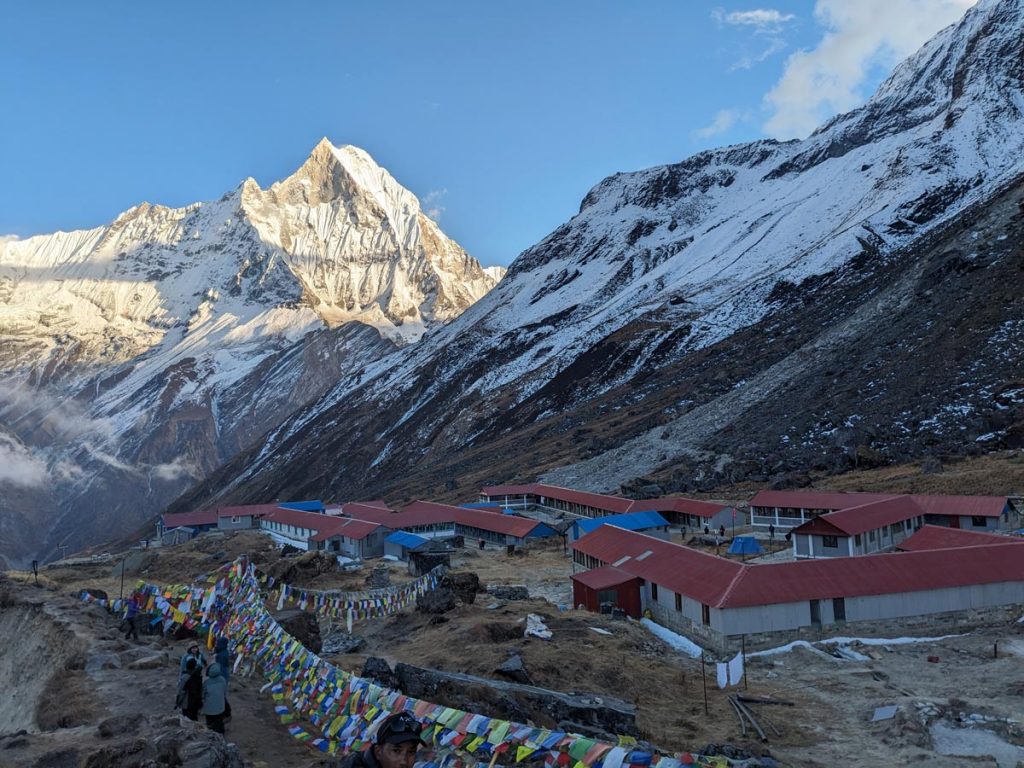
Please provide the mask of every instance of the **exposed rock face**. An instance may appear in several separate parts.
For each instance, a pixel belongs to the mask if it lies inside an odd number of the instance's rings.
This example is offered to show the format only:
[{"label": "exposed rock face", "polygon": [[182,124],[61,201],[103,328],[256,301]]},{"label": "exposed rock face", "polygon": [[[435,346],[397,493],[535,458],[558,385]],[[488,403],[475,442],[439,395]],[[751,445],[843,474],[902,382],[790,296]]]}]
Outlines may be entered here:
[{"label": "exposed rock face", "polygon": [[422,213],[417,199],[358,147],[334,147],[324,139],[297,173],[263,191],[251,178],[218,201],[173,209],[145,203],[121,214],[112,224],[90,230],[0,242],[0,335],[0,452],[18,457],[25,471],[5,483],[0,498],[0,550],[15,563],[55,552],[53,540],[39,553],[20,532],[60,528],[60,540],[73,548],[108,536],[113,527],[128,532],[206,474],[250,445],[290,413],[323,395],[344,371],[361,375],[371,363],[457,316],[494,286],[501,275],[484,269]]},{"label": "exposed rock face", "polygon": [[405,350],[373,378],[346,378],[301,416],[286,422],[260,451],[246,454],[177,504],[182,508],[210,498],[256,500],[259,496],[307,494],[446,497],[467,477],[474,492],[484,483],[534,479],[603,492],[656,484],[667,492],[708,488],[720,482],[785,480],[810,467],[833,471],[942,453],[961,453],[1015,445],[1024,433],[1024,305],[1010,286],[1020,283],[1024,164],[1024,94],[1020,78],[1024,29],[1023,0],[984,0],[899,67],[865,106],[830,122],[803,142],[758,142],[701,153],[680,163],[606,178],[585,196],[579,214],[519,257],[494,291],[421,345]]}]

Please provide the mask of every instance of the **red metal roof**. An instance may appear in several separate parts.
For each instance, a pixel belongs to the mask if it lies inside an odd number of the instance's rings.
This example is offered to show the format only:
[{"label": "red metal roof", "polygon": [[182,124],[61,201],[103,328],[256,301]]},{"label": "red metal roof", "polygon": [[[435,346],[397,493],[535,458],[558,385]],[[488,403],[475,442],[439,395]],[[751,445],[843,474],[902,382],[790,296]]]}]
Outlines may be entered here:
[{"label": "red metal roof", "polygon": [[973,516],[996,517],[1001,516],[1008,503],[1007,496],[951,496],[929,495],[913,495],[914,500],[925,510],[925,514],[959,516]]},{"label": "red metal roof", "polygon": [[714,516],[724,509],[728,509],[730,505],[678,497],[662,497],[653,499],[637,500],[632,501],[629,511],[651,511],[662,512],[671,511],[699,516],[699,517],[710,518]]},{"label": "red metal roof", "polygon": [[882,501],[872,502],[826,514],[794,528],[792,533],[817,533],[821,531],[820,521],[828,523],[844,535],[851,536],[924,515],[920,506],[909,496],[896,496]]},{"label": "red metal roof", "polygon": [[988,583],[1024,582],[1024,559],[1014,548],[1000,544],[947,549],[761,564],[741,564],[635,532],[603,526],[572,544],[573,548],[648,581],[717,608],[733,608],[834,598],[921,591]]},{"label": "red metal roof", "polygon": [[[750,507],[767,507],[838,510],[879,502],[897,497],[901,494],[819,491],[759,491],[750,501]],[[921,508],[925,514],[961,516],[976,516],[999,517],[1007,504],[1007,496],[951,496],[908,494]]]},{"label": "red metal roof", "polygon": [[675,511],[710,518],[726,507],[725,505],[679,497],[663,497],[654,499],[638,500],[625,499],[621,497],[575,490],[549,485],[535,483],[533,484],[492,486],[481,488],[481,494],[489,497],[534,495],[596,508],[615,514],[639,511]]},{"label": "red metal roof", "polygon": [[750,502],[750,507],[767,507],[838,510],[873,502],[882,501],[897,495],[890,493],[873,493],[818,491],[781,491],[768,490],[757,492]]},{"label": "red metal roof", "polygon": [[218,515],[216,510],[201,510],[182,513],[171,513],[162,515],[162,520],[165,528],[174,528],[184,526],[188,527],[206,525],[216,525],[218,520]]},{"label": "red metal roof", "polygon": [[529,536],[532,531],[543,523],[527,518],[479,509],[456,508],[457,510],[455,521],[462,525],[520,538]]},{"label": "red metal roof", "polygon": [[568,503],[574,503],[599,509],[613,513],[623,513],[629,511],[633,501],[621,497],[570,489],[544,484],[535,483],[533,484],[484,487],[481,492],[489,497],[511,495],[534,495],[554,499]]},{"label": "red metal roof", "polygon": [[823,599],[922,591],[998,582],[1024,582],[1024,559],[1012,546],[992,545],[914,552],[902,552],[768,564],[747,564],[743,574],[730,588],[720,607],[740,607]]},{"label": "red metal roof", "polygon": [[740,563],[667,542],[645,534],[629,531],[610,525],[603,525],[573,543],[572,548],[593,557],[606,564],[617,567],[629,573],[709,605],[717,605],[743,568]]},{"label": "red metal roof", "polygon": [[1024,544],[1024,538],[1020,538],[932,525],[925,525],[919,530],[898,544],[896,549],[908,551],[914,551],[955,548],[960,547],[1011,543]]},{"label": "red metal roof", "polygon": [[259,516],[264,515],[279,509],[278,504],[261,504],[257,505],[246,505],[217,507],[217,513],[219,517],[244,516]]},{"label": "red metal roof", "polygon": [[365,538],[381,527],[381,523],[327,515],[318,513],[278,508],[272,512],[263,516],[263,519],[313,531],[309,538],[315,541],[321,541],[336,536],[344,536],[350,539],[360,540]]},{"label": "red metal roof", "polygon": [[571,579],[582,584],[587,587],[596,590],[601,590],[630,583],[640,578],[621,569],[611,566],[606,566],[571,575]]}]

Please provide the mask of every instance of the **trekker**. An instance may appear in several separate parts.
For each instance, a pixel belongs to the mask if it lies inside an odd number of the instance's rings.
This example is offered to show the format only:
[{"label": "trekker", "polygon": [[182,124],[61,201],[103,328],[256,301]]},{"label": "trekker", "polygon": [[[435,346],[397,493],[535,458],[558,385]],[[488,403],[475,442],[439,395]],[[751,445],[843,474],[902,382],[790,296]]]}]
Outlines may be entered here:
[{"label": "trekker", "polygon": [[215,649],[215,661],[221,666],[221,673],[227,684],[229,681],[234,655],[229,650],[227,637],[219,637],[216,642]]},{"label": "trekker", "polygon": [[226,691],[227,684],[221,673],[220,665],[215,662],[208,667],[206,680],[202,683],[202,706],[201,711],[205,716],[207,726],[216,733],[224,734],[224,721],[230,711],[227,704]]},{"label": "trekker", "polygon": [[721,523],[719,531],[719,535],[721,538],[725,538],[726,532],[725,525]]},{"label": "trekker", "polygon": [[139,610],[138,602],[134,594],[128,601],[122,627],[125,631],[125,640],[132,638],[139,640],[138,630]]},{"label": "trekker", "polygon": [[769,533],[770,541],[774,542],[775,529],[774,524],[769,523]]},{"label": "trekker", "polygon": [[184,677],[187,671],[187,665],[190,660],[194,660],[198,666],[200,673],[207,663],[205,658],[200,652],[198,643],[192,643],[188,648],[186,653],[182,658],[180,664],[180,676]]},{"label": "trekker", "polygon": [[186,673],[181,679],[176,700],[176,708],[180,709],[187,718],[194,721],[198,721],[198,716],[203,700],[203,683],[201,675],[201,670],[195,659],[189,659],[186,665]]},{"label": "trekker", "polygon": [[705,524],[703,529],[704,535],[709,535],[710,531],[709,526]]},{"label": "trekker", "polygon": [[404,711],[389,715],[378,728],[374,745],[361,752],[353,752],[342,761],[341,768],[412,768],[416,758],[416,754],[422,742],[421,737],[422,726],[410,713]]}]

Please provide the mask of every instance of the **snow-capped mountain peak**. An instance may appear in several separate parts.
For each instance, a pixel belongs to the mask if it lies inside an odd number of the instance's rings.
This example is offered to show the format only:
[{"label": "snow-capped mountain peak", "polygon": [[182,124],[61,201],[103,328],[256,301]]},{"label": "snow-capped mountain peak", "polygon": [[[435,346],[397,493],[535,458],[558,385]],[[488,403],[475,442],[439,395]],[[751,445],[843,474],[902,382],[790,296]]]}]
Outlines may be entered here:
[{"label": "snow-capped mountain peak", "polygon": [[[87,230],[0,241],[0,422],[19,425],[11,439],[23,441],[22,451],[55,465],[74,466],[75,491],[54,481],[59,507],[96,484],[119,489],[106,499],[138,510],[167,500],[191,478],[215,467],[336,380],[344,366],[359,367],[457,316],[494,286],[504,270],[486,270],[422,213],[418,199],[361,149],[335,146],[324,139],[295,173],[264,190],[252,177],[218,200],[174,208],[144,202],[123,212],[111,224]],[[81,444],[49,440],[43,411],[25,411],[25,403],[76,398],[76,420],[105,425],[81,456]],[[187,461],[190,471],[175,473],[171,484],[147,482],[139,497],[140,466],[156,467],[171,461]],[[184,423],[203,433],[200,439],[188,439]],[[241,392],[258,390],[260,399],[238,398]]]}]

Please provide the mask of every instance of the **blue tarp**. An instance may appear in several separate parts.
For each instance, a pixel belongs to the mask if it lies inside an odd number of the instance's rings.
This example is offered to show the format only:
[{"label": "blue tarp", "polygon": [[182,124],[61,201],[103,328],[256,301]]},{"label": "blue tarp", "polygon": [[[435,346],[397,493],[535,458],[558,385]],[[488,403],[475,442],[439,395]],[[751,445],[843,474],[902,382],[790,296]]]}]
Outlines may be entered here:
[{"label": "blue tarp", "polygon": [[414,549],[427,542],[427,539],[420,536],[403,531],[395,531],[385,538],[386,543],[398,544],[409,549]]},{"label": "blue tarp", "polygon": [[764,551],[758,541],[752,537],[740,536],[733,539],[728,550],[728,554],[738,554],[745,555],[762,553]]},{"label": "blue tarp", "polygon": [[578,520],[573,523],[578,538],[605,524],[611,524],[624,529],[634,531],[667,526],[668,522],[659,513],[652,511],[642,511],[638,512],[618,514],[592,519]]}]

